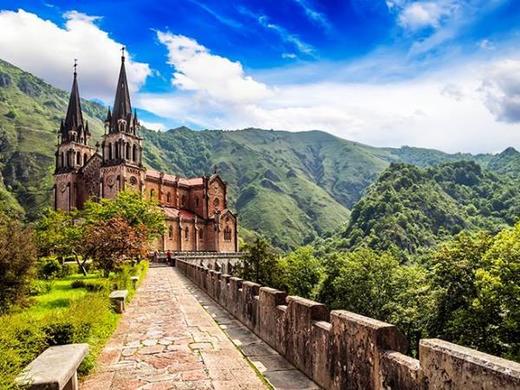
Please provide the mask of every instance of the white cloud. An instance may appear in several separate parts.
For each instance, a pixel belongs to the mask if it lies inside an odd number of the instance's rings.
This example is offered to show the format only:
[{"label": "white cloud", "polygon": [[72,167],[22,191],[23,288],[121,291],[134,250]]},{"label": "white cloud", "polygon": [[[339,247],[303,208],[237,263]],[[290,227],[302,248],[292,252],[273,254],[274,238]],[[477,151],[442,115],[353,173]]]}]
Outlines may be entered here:
[{"label": "white cloud", "polygon": [[[410,80],[372,84],[335,81],[332,74],[329,80],[292,84],[287,82],[268,85],[246,74],[240,64],[212,54],[203,46],[191,39],[167,34],[160,40],[169,48],[169,60],[175,68],[173,79],[179,90],[169,94],[141,94],[136,98],[142,107],[163,117],[179,118],[204,128],[234,129],[249,127],[271,128],[295,131],[319,129],[347,139],[378,146],[394,146],[409,145],[436,148],[452,152],[461,151],[480,152],[498,151],[510,145],[520,146],[520,133],[509,123],[497,122],[494,113],[490,112],[484,101],[481,86],[483,80],[489,77],[488,61],[480,60],[445,67],[437,72]],[[280,79],[292,80],[290,71],[284,70]],[[509,81],[499,78],[501,86],[509,85]],[[339,64],[336,73],[342,73]],[[508,74],[505,69],[500,74]]]},{"label": "white cloud", "polygon": [[486,76],[482,84],[481,91],[485,94],[487,106],[492,113],[501,121],[513,123],[520,123],[520,60],[507,59],[496,63],[489,67],[487,71]]},{"label": "white cloud", "polygon": [[327,32],[330,32],[332,28],[330,23],[325,15],[317,11],[312,7],[308,3],[306,0],[292,0],[302,8],[305,14],[312,22],[321,27]]},{"label": "white cloud", "polygon": [[162,123],[158,122],[149,122],[141,120],[140,121],[141,125],[150,130],[162,131],[166,130],[166,126]]},{"label": "white cloud", "polygon": [[234,62],[224,57],[213,54],[193,39],[180,35],[176,35],[159,31],[157,34],[158,40],[168,48],[168,61],[175,69],[172,80],[173,85],[181,90],[195,92],[212,100],[229,104],[253,102],[269,97],[272,93],[266,85],[255,80],[249,76],[245,75],[242,65],[238,62]]},{"label": "white cloud", "polygon": [[428,27],[436,29],[440,27],[442,19],[453,15],[459,6],[456,1],[448,0],[443,0],[439,1],[429,1],[413,2],[405,5],[400,12],[399,19],[400,24],[405,28],[411,30],[416,30]]},{"label": "white cloud", "polygon": [[[0,11],[0,24],[2,32],[0,36],[0,58],[36,75],[56,86],[68,90],[71,84],[73,59],[78,58],[78,76],[80,84],[80,93],[87,98],[100,98],[111,104],[115,91],[115,86],[120,65],[120,49],[122,44],[114,40],[95,24],[99,17],[86,15],[76,11],[70,11],[64,14],[66,22],[63,28],[50,21],[23,10],[16,11]],[[130,54],[126,64],[130,90],[137,91],[151,72],[149,65],[133,61]]]}]

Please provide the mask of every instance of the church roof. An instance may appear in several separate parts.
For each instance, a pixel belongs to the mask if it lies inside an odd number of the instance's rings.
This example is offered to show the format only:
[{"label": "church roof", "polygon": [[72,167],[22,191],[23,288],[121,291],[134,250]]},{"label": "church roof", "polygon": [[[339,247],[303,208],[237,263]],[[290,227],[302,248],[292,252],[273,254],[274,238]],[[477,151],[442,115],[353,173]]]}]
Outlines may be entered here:
[{"label": "church roof", "polygon": [[111,117],[112,121],[112,124],[116,124],[119,119],[123,119],[128,120],[132,113],[128,84],[125,67],[125,59],[124,54],[121,58],[121,66],[116,90],[116,94]]},{"label": "church roof", "polygon": [[77,79],[77,73],[75,69],[74,74],[73,83],[69,100],[66,117],[64,122],[62,131],[65,133],[72,130],[76,131],[80,130],[83,126],[83,119],[81,107],[80,97]]},{"label": "church roof", "polygon": [[165,207],[163,206],[162,208],[167,218],[172,219],[176,219],[178,218],[186,220],[192,220],[195,218],[196,214],[188,210],[175,208],[173,207]]},{"label": "church roof", "polygon": [[163,180],[168,181],[174,182],[178,179],[178,183],[183,185],[190,186],[195,186],[203,184],[203,177],[186,178],[164,173],[164,174],[158,171],[147,169],[146,176],[151,178],[158,179],[162,176]]}]

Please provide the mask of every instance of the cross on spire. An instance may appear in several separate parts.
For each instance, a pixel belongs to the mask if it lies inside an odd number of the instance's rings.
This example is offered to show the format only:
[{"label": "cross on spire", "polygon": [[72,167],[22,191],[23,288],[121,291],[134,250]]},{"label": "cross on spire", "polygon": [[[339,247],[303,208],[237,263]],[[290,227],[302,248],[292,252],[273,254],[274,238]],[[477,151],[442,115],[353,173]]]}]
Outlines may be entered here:
[{"label": "cross on spire", "polygon": [[73,64],[74,72],[75,77],[77,74],[77,59],[74,59],[74,66]]},{"label": "cross on spire", "polygon": [[125,57],[125,48],[124,45],[121,49],[122,55],[122,60],[124,63]]}]

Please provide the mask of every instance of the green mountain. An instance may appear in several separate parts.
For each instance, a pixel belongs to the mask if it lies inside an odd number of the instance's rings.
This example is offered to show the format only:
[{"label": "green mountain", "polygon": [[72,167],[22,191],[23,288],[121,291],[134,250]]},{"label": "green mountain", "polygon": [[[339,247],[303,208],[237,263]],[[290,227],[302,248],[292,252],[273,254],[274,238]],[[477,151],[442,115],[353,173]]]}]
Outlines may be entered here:
[{"label": "green mountain", "polygon": [[[145,139],[145,164],[149,167],[181,175],[191,176],[210,173],[215,166],[229,184],[231,207],[239,213],[240,225],[247,230],[255,230],[263,233],[278,246],[285,249],[311,241],[316,237],[336,230],[348,220],[350,210],[360,199],[366,188],[393,162],[405,162],[426,166],[441,162],[459,160],[475,160],[498,172],[515,173],[515,166],[520,166],[520,153],[507,149],[504,156],[456,154],[452,155],[433,150],[405,147],[398,149],[372,147],[338,138],[320,131],[301,132],[297,133],[254,129],[231,131],[212,130],[200,131],[180,128],[164,132],[157,132],[143,129],[142,134]],[[66,110],[68,93],[53,87],[34,76],[0,60],[0,200],[2,207],[18,213],[23,206],[27,219],[34,219],[43,208],[51,205],[52,174],[57,130]],[[82,106],[93,135],[94,143],[103,133],[102,119],[106,109],[99,104],[83,100]]]},{"label": "green mountain", "polygon": [[[366,195],[353,207],[349,223],[346,228],[336,239],[340,247],[352,248],[363,245],[376,249],[401,249],[411,255],[465,229],[487,229],[495,232],[518,221],[520,214],[520,190],[517,180],[507,175],[500,175],[483,168],[472,160],[445,163],[425,169],[409,164],[393,164],[383,172],[376,182],[368,188]],[[501,160],[500,155],[492,161]]]}]

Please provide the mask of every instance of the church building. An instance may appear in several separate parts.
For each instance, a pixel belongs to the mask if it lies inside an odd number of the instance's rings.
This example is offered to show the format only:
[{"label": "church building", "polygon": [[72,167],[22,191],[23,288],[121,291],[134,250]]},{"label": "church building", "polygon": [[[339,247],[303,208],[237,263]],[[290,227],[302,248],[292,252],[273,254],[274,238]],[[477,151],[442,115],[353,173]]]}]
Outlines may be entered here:
[{"label": "church building", "polygon": [[91,135],[87,121],[83,119],[77,78],[77,72],[75,67],[72,89],[65,119],[61,121],[56,154],[56,161],[54,193],[54,209],[69,211],[73,209],[81,209],[88,199],[113,198],[121,191],[131,189],[140,192],[146,197],[157,201],[164,213],[166,222],[166,230],[164,236],[154,244],[156,250],[186,251],[238,252],[237,217],[228,209],[226,184],[218,174],[191,178],[187,178],[148,169],[143,166],[143,139],[139,134],[140,126],[136,111],[132,111],[129,91],[125,68],[125,57],[123,51],[113,110],[108,110],[105,122],[105,132],[101,142],[94,147],[89,144]]}]

